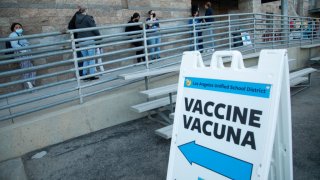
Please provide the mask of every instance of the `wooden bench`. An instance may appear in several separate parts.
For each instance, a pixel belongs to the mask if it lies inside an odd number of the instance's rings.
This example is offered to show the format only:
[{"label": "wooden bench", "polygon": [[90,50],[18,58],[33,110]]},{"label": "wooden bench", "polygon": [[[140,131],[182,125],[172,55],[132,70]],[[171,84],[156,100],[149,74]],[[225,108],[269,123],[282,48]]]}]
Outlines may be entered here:
[{"label": "wooden bench", "polygon": [[310,87],[311,83],[311,73],[316,72],[317,70],[313,68],[306,68],[293,72],[290,73],[290,87],[299,87],[301,88],[297,91],[291,94],[292,95],[294,95],[309,87]]}]

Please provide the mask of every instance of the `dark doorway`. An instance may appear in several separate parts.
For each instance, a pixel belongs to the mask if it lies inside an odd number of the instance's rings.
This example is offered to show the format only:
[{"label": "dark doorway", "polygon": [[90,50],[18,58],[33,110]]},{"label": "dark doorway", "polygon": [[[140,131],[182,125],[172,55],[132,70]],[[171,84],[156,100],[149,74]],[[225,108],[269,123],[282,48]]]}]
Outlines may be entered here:
[{"label": "dark doorway", "polygon": [[[211,2],[212,4],[212,8],[214,11],[214,15],[224,14],[228,14],[230,10],[238,10],[238,0],[191,0],[192,8],[192,10],[199,9],[200,15],[201,16],[203,16],[205,12],[204,6],[206,2]],[[190,13],[191,15],[191,12]]]}]

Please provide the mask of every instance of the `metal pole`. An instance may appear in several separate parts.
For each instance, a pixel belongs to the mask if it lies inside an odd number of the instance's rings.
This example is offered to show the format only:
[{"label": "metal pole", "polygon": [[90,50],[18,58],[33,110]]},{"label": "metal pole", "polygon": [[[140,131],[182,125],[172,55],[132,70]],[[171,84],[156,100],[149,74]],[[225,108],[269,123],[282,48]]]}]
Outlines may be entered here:
[{"label": "metal pole", "polygon": [[[143,33],[144,47],[145,57],[146,65],[146,69],[149,69],[149,62],[148,55],[147,40],[146,25],[145,23],[142,24],[143,28]],[[149,88],[149,77],[147,76],[145,76],[145,89],[148,90]]]},{"label": "metal pole", "polygon": [[231,35],[231,18],[229,14],[228,16],[229,30],[229,50],[231,50],[232,46],[231,47],[232,42]]},{"label": "metal pole", "polygon": [[81,105],[83,102],[82,92],[81,87],[80,76],[79,72],[78,61],[76,49],[74,34],[75,33],[71,32],[71,42],[73,54],[73,58],[75,69],[75,73],[77,81],[77,84],[78,92]]},{"label": "metal pole", "polygon": [[289,38],[288,34],[288,30],[287,28],[289,23],[288,22],[288,0],[281,0],[281,12],[283,25],[282,28],[283,26],[282,34],[283,34],[286,41],[283,43],[286,43],[287,42]]},{"label": "metal pole", "polygon": [[196,36],[197,38],[196,30],[196,28],[195,25],[196,27],[195,22],[195,18],[193,18],[192,21],[193,21],[192,26],[193,24],[193,31],[194,45],[194,50],[197,50],[197,41],[196,43],[197,39]]},{"label": "metal pole", "polygon": [[257,52],[256,47],[256,43],[255,45],[256,41],[256,25],[257,27],[256,22],[256,16],[257,15],[253,14],[254,26],[253,42],[254,52]]},{"label": "metal pole", "polygon": [[[274,49],[275,37],[275,27],[276,29],[275,23],[275,19],[273,19],[277,17],[272,17],[272,49]],[[272,16],[271,14],[270,16]]]}]

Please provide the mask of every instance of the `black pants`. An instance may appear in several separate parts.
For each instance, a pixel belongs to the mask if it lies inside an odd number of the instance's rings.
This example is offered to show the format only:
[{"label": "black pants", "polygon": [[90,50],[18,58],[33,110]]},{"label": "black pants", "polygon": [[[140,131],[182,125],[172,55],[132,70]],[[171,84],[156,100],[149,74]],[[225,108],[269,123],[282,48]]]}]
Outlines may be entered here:
[{"label": "black pants", "polygon": [[[82,55],[81,51],[77,51],[77,57],[80,58],[82,57]],[[83,61],[79,62],[78,61],[78,65],[79,69],[81,67],[83,67]],[[80,76],[83,76],[83,70],[80,70],[79,73]]]},{"label": "black pants", "polygon": [[[139,47],[143,45],[143,43],[141,42],[133,42],[132,45],[136,47]],[[141,62],[145,61],[145,57],[140,57],[136,59],[138,60],[137,61],[138,63]],[[136,51],[136,55],[139,55],[144,54],[144,50],[138,50],[140,51]]]}]

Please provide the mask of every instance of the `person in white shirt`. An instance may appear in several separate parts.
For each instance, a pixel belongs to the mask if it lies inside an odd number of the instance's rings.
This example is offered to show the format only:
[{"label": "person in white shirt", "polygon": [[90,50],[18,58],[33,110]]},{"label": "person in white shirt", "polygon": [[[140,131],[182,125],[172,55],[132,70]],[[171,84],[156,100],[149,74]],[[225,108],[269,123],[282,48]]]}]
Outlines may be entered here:
[{"label": "person in white shirt", "polygon": [[[12,33],[9,36],[9,38],[13,38],[21,36],[23,36],[23,28],[21,24],[19,23],[14,23],[11,25],[11,29]],[[31,45],[30,44],[26,39],[21,39],[17,40],[14,40],[10,41],[11,47],[14,48],[19,48],[27,46]],[[31,61],[29,60],[23,60],[25,61],[20,61],[20,67],[21,69],[34,67]],[[23,79],[28,79],[33,78],[36,76],[36,72],[32,72],[28,71],[22,75]],[[33,88],[35,85],[35,80],[30,80],[24,83],[24,87],[27,89]],[[29,50],[18,50],[14,52],[17,53],[21,54],[21,56],[17,57],[18,58],[24,57],[27,55],[23,55],[25,53],[31,51],[31,50],[27,49]]]}]

